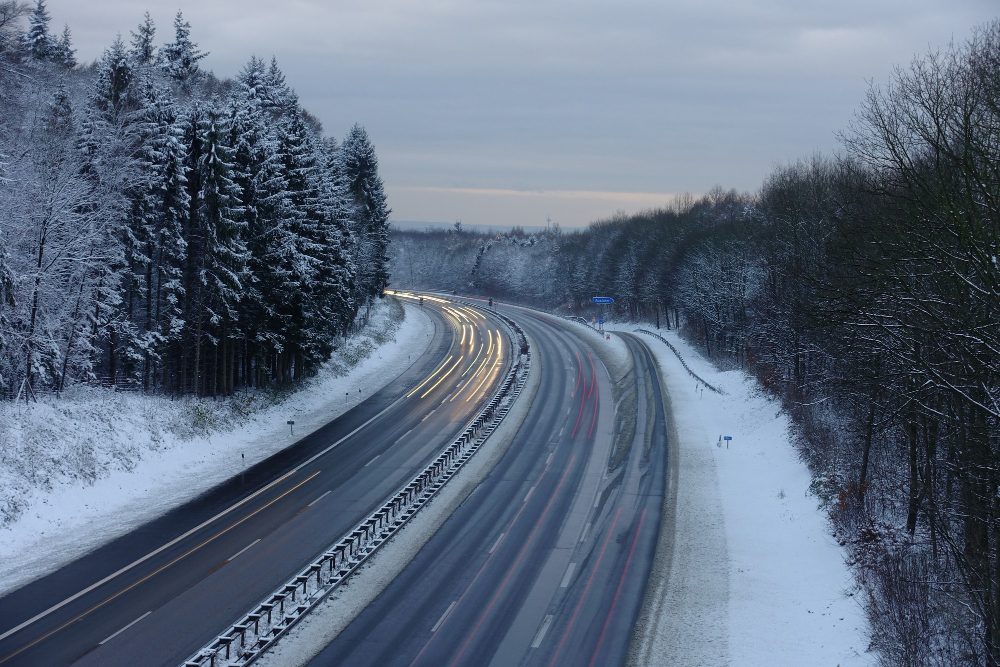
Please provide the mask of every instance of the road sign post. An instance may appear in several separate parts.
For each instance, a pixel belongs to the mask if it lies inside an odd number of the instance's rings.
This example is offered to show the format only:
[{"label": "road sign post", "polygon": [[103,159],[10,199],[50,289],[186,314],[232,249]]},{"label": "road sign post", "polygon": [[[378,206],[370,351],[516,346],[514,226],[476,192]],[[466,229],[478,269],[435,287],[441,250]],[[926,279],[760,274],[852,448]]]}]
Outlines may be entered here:
[{"label": "road sign post", "polygon": [[726,441],[726,446],[728,450],[729,447],[729,443],[732,439],[732,437],[730,436],[724,436],[724,440]]}]

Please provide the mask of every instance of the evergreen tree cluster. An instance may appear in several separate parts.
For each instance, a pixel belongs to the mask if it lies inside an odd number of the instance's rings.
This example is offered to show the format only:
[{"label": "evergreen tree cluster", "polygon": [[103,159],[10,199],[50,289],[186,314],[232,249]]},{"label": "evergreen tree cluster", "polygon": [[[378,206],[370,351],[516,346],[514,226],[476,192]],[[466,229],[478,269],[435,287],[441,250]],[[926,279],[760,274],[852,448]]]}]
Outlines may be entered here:
[{"label": "evergreen tree cluster", "polygon": [[[846,546],[861,584],[873,648],[882,665],[1000,665],[1000,90],[1000,20],[977,28],[968,41],[918,58],[894,73],[888,86],[872,88],[843,139],[844,154],[833,158],[817,157],[775,169],[753,195],[717,189],[703,197],[682,199],[669,208],[609,219],[574,233],[393,232],[391,270],[399,284],[534,302],[564,315],[609,316],[677,329],[723,367],[745,367],[789,412],[797,423],[803,454],[813,468],[816,495],[829,508],[838,539]],[[590,302],[593,296],[613,296],[614,306],[601,311]]]},{"label": "evergreen tree cluster", "polygon": [[0,396],[23,396],[42,389],[61,389],[73,382],[126,383],[173,394],[225,395],[242,386],[258,387],[303,377],[325,360],[386,285],[387,207],[374,149],[363,127],[355,125],[341,144],[322,135],[320,125],[300,104],[273,58],[269,63],[254,56],[233,80],[221,80],[200,68],[205,55],[192,40],[190,24],[177,12],[173,41],[157,48],[154,23],[147,13],[127,44],[120,36],[91,67],[76,67],[68,27],[59,38],[51,36],[45,0],[37,0],[33,9],[6,0],[0,7]]}]

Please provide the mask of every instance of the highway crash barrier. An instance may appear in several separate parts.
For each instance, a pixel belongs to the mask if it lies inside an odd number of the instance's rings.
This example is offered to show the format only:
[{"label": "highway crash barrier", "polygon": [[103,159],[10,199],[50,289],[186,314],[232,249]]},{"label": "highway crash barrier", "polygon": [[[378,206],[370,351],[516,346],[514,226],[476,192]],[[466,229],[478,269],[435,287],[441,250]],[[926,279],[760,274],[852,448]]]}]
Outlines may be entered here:
[{"label": "highway crash barrier", "polygon": [[251,664],[310,611],[320,603],[423,507],[480,447],[498,426],[525,385],[530,361],[530,351],[524,331],[511,319],[499,313],[479,309],[506,324],[520,354],[493,397],[461,434],[434,460],[394,494],[378,509],[325,551],[321,557],[302,570],[185,662],[183,667],[244,667]]},{"label": "highway crash barrier", "polygon": [[674,345],[658,334],[644,329],[636,329],[635,331],[646,334],[659,340],[667,345],[674,353],[686,371],[699,382],[712,391],[722,396],[725,392],[709,383],[693,372],[689,367]]}]

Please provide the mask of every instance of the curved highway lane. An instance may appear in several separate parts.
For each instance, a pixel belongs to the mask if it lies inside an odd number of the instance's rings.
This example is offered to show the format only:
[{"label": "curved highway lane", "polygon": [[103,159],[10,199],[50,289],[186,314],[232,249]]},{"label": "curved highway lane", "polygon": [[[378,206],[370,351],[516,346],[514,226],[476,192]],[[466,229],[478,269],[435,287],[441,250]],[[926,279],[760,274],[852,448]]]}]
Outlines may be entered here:
[{"label": "curved highway lane", "polygon": [[503,308],[528,332],[542,373],[539,389],[525,420],[504,457],[395,580],[310,664],[314,667],[355,666],[615,665],[623,663],[652,564],[659,527],[667,460],[666,433],[661,390],[651,355],[640,341],[626,336],[633,368],[614,383],[598,354],[581,338],[553,319],[529,310]]},{"label": "curved highway lane", "polygon": [[[361,520],[449,444],[483,407],[511,363],[510,341],[502,326],[472,308],[427,296],[423,304],[436,320],[436,334],[426,355],[395,381],[346,414],[220,487],[53,573],[0,598],[0,665],[178,665]],[[400,294],[415,301],[419,296]]]}]

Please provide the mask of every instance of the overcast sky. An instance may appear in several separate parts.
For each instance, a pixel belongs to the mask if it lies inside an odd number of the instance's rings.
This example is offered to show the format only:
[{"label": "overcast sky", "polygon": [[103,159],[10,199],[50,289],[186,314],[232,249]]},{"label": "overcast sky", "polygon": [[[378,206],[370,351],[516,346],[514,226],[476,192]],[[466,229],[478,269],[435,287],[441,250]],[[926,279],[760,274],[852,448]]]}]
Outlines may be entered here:
[{"label": "overcast sky", "polygon": [[716,184],[754,192],[774,165],[837,149],[836,131],[845,128],[871,81],[884,82],[894,65],[908,63],[914,54],[966,39],[974,25],[997,17],[996,0],[844,0],[837,2],[707,0],[521,1],[419,0],[166,0],[47,0],[55,33],[69,23],[80,61],[93,61],[120,31],[126,39],[148,9],[156,22],[158,43],[173,40],[172,18],[179,8],[192,25],[192,38],[211,55],[202,64],[222,77],[234,76],[251,55],[275,56],[305,107],[321,119],[327,133],[341,138],[355,121],[365,126],[375,144],[394,220],[541,225],[547,216],[565,226],[578,226],[621,210],[632,211],[667,203],[672,193],[704,193]]}]

